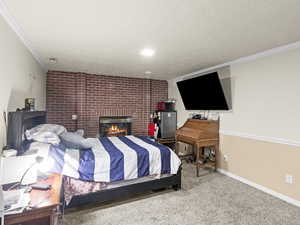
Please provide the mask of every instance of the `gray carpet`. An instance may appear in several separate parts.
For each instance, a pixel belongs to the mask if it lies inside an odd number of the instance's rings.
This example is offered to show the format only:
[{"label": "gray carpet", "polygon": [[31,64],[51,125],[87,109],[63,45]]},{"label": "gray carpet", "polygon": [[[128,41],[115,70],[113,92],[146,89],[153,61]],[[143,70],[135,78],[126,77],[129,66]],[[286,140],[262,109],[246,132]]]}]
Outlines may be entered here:
[{"label": "gray carpet", "polygon": [[170,190],[157,193],[152,193],[121,201],[100,206],[89,207],[74,211],[67,212],[64,218],[64,225],[170,225],[254,225],[300,225],[300,208],[291,205],[251,187],[235,180],[217,173],[210,173],[207,171],[202,171],[204,175],[199,178],[195,177],[195,170],[193,166],[185,163],[183,171],[183,189],[177,192]]}]

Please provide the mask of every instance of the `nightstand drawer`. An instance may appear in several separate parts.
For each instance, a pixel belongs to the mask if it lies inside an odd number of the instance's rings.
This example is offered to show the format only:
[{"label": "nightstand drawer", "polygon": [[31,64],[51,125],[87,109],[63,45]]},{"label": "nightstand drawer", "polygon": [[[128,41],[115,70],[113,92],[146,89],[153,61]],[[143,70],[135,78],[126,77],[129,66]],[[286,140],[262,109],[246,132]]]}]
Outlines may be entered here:
[{"label": "nightstand drawer", "polygon": [[7,216],[5,216],[5,225],[15,225],[19,224],[26,225],[53,225],[53,222],[52,223],[50,222],[55,220],[58,215],[57,212],[57,208],[55,207],[47,207],[49,208],[44,208],[32,210],[18,214],[11,215]]},{"label": "nightstand drawer", "polygon": [[[50,217],[45,217],[47,218],[43,218],[27,221],[28,222],[24,222],[12,224],[9,225],[34,225],[32,224],[37,225],[49,225],[50,223]],[[6,225],[6,223],[4,224]]]}]

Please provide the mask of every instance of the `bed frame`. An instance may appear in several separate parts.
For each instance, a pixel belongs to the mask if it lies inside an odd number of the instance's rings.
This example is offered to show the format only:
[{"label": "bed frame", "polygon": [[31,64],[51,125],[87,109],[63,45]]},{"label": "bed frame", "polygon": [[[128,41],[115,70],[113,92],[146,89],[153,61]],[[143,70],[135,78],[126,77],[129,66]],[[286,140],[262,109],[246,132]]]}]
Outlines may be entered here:
[{"label": "bed frame", "polygon": [[181,189],[181,167],[180,167],[177,174],[175,175],[149,181],[138,183],[133,184],[115,188],[108,189],[100,191],[90,193],[83,195],[74,196],[69,204],[65,208],[70,208],[77,207],[92,203],[103,203],[109,201],[117,200],[123,198],[132,197],[137,194],[140,194],[152,191],[168,188],[172,188],[176,191]]},{"label": "bed frame", "polygon": [[[166,188],[172,188],[177,191],[181,189],[181,166],[177,173],[177,174],[161,178],[143,182],[137,183],[115,188],[107,189],[100,191],[90,193],[73,197],[70,203],[65,208],[71,208],[81,206],[92,203],[102,203],[108,201],[117,200],[124,197],[132,197],[134,195]],[[15,138],[9,138],[10,146],[14,146],[21,155],[21,149],[17,147],[21,145],[20,140],[22,140],[23,135],[25,130],[46,122],[46,112],[37,112],[23,111],[21,112],[14,112],[9,114],[9,124],[8,130],[10,130],[12,134]],[[62,190],[61,200],[64,204],[64,192]],[[15,116],[20,117],[20,119],[15,119]],[[15,129],[16,126],[19,129]]]}]

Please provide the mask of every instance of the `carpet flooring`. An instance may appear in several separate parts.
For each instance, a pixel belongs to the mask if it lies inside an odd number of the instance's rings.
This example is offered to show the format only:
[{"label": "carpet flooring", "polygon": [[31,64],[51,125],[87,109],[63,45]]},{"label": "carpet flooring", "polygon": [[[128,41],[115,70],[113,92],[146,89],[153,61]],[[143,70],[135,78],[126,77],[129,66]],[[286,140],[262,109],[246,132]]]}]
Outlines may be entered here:
[{"label": "carpet flooring", "polygon": [[195,168],[190,164],[183,164],[183,188],[179,191],[168,190],[157,193],[150,193],[133,198],[103,205],[95,205],[66,212],[63,221],[64,225],[300,225],[300,208],[296,207],[233,179],[220,174],[202,170],[202,176],[197,178],[195,175]]}]

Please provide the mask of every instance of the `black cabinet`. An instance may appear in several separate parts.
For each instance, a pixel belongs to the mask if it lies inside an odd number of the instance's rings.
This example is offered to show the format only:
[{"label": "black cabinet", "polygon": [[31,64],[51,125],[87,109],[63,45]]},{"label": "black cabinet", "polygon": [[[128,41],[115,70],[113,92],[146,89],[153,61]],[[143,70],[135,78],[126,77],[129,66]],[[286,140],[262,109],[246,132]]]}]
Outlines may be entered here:
[{"label": "black cabinet", "polygon": [[7,141],[7,146],[14,149],[19,150],[21,146],[22,142],[24,138],[24,133],[25,129],[29,129],[39,124],[47,123],[46,122],[46,112],[44,111],[17,111],[15,112],[9,112],[8,116],[8,120]]}]

